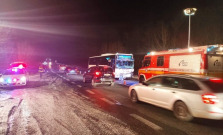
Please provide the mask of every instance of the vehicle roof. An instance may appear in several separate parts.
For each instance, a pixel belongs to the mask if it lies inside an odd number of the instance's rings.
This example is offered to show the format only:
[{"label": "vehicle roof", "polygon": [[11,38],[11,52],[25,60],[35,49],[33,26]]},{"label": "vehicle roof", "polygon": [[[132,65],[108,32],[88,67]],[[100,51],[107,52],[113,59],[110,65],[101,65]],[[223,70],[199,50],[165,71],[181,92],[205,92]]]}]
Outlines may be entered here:
[{"label": "vehicle roof", "polygon": [[206,55],[207,51],[208,53],[207,49],[210,47],[214,47],[218,48],[219,47],[223,47],[223,46],[222,44],[219,44],[215,45],[208,45],[202,46],[190,47],[193,48],[193,51],[191,52],[187,49],[189,48],[181,48],[171,49],[164,51],[155,51],[155,54],[147,53],[145,56],[145,57],[148,56],[146,57],[151,56],[158,55],[171,54],[186,53],[190,52],[190,53],[204,51]]},{"label": "vehicle roof", "polygon": [[158,75],[153,77],[164,76],[169,77],[173,77],[188,78],[202,80],[207,80],[215,78],[218,78],[216,77],[207,76],[201,75],[197,75],[183,74],[165,74],[161,75]]},{"label": "vehicle roof", "polygon": [[99,65],[101,66],[92,66],[89,68],[96,67],[101,67],[112,68],[112,67],[106,65],[104,66]]},{"label": "vehicle roof", "polygon": [[98,56],[93,56],[88,58],[93,58],[107,56],[120,55],[132,55],[134,54],[121,53],[104,53],[106,54],[102,54]]}]

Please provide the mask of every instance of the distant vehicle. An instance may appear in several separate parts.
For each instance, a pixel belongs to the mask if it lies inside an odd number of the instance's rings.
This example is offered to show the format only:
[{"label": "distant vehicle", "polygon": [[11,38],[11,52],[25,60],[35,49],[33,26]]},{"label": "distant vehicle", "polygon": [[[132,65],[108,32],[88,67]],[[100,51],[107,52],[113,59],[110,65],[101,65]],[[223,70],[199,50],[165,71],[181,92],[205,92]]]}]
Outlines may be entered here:
[{"label": "distant vehicle", "polygon": [[133,54],[129,54],[118,53],[114,54],[103,54],[100,56],[94,56],[89,58],[88,64],[88,68],[89,68],[93,66],[103,66],[107,65],[111,67],[112,67],[113,70],[115,74],[115,78],[124,78],[122,79],[128,78],[132,78],[134,70],[134,63]]},{"label": "distant vehicle", "polygon": [[65,65],[59,65],[59,73],[65,73],[65,70],[67,66]]},{"label": "distant vehicle", "polygon": [[72,67],[67,66],[69,67],[66,67],[65,71],[66,73],[66,75],[73,75],[80,74],[80,70],[76,67],[70,66]]},{"label": "distant vehicle", "polygon": [[129,91],[128,93],[130,97],[132,102],[142,101],[173,111],[175,116],[179,119],[185,121],[191,121],[195,117],[210,119],[223,120],[223,80],[219,78],[209,77],[205,76],[201,77],[197,77],[188,75],[165,74],[167,75],[160,75],[153,77],[146,81],[142,84],[140,83],[129,87]]},{"label": "distant vehicle", "polygon": [[28,74],[26,70],[25,69],[11,68],[13,69],[9,69],[4,72],[4,73],[0,75],[0,87],[6,87],[19,86],[23,86],[27,84],[28,80]]},{"label": "distant vehicle", "polygon": [[107,84],[111,86],[114,84],[114,74],[112,68],[109,66],[93,66],[89,68],[87,72],[83,75],[83,82],[91,82],[93,86],[96,86],[98,84]]},{"label": "distant vehicle", "polygon": [[151,52],[146,55],[145,56],[143,61],[142,68],[140,68],[138,72],[139,82],[142,82],[156,75],[165,74],[193,74],[202,75],[213,76],[223,78],[223,45],[209,45],[205,46],[202,46],[183,49],[173,49],[166,51],[155,52]]}]

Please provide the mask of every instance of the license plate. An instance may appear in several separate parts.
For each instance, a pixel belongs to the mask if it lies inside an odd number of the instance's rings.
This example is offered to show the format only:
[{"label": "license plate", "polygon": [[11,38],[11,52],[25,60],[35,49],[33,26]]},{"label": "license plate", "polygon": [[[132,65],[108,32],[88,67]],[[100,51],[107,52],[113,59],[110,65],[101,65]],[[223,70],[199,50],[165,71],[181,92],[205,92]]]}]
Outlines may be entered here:
[{"label": "license plate", "polygon": [[109,74],[104,74],[104,76],[112,76]]}]

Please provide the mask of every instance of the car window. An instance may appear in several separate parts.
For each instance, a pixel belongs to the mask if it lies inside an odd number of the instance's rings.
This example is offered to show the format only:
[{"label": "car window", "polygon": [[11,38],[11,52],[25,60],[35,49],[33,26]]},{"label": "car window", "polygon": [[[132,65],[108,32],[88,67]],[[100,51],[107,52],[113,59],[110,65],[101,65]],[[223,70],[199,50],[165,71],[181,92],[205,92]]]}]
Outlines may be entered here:
[{"label": "car window", "polygon": [[150,86],[156,86],[161,85],[162,79],[161,77],[157,77],[153,78],[145,82],[145,84],[146,84]]},{"label": "car window", "polygon": [[106,68],[104,68],[104,72],[113,72],[112,68],[108,67]]},{"label": "car window", "polygon": [[151,57],[146,57],[146,58],[143,62],[143,67],[151,66],[150,65],[151,61]]},{"label": "car window", "polygon": [[157,61],[157,66],[163,66],[164,64],[164,56],[158,56]]},{"label": "car window", "polygon": [[163,86],[165,87],[178,88],[179,86],[179,80],[177,78],[173,77],[164,77],[162,83]]},{"label": "car window", "polygon": [[94,67],[90,67],[92,68],[89,68],[88,72],[91,73],[94,71]]},{"label": "car window", "polygon": [[199,90],[200,90],[200,87],[196,84],[197,83],[190,79],[180,78],[179,78],[181,84],[181,88],[183,89],[190,90],[196,90],[194,91]]},{"label": "car window", "polygon": [[219,92],[223,92],[223,82],[215,82],[208,80],[203,81],[201,82],[203,83],[210,88],[213,92],[218,93]]}]

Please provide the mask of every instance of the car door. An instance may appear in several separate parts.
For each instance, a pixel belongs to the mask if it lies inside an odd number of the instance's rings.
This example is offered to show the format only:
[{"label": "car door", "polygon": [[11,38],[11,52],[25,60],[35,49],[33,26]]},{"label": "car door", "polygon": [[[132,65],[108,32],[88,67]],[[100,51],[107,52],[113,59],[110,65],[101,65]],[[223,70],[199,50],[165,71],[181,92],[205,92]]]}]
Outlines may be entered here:
[{"label": "car door", "polygon": [[91,69],[90,67],[85,75],[85,79],[87,80],[91,80],[93,77],[92,76],[95,69],[95,67],[91,67]]},{"label": "car door", "polygon": [[177,92],[178,88],[179,90],[180,83],[178,78],[174,77],[162,77],[162,82],[160,86],[154,87],[154,89],[156,96],[154,101],[156,105],[157,105],[164,108],[169,108],[171,102]]},{"label": "car door", "polygon": [[154,91],[154,87],[159,86],[161,83],[161,77],[155,77],[147,81],[143,82],[143,84],[139,89],[138,95],[140,99],[141,100],[145,102],[152,103],[153,105],[155,98],[156,94],[155,94],[156,92]]}]

